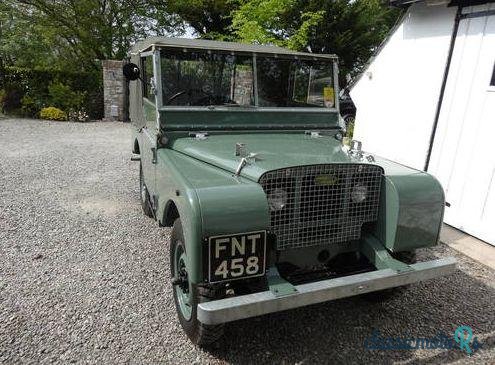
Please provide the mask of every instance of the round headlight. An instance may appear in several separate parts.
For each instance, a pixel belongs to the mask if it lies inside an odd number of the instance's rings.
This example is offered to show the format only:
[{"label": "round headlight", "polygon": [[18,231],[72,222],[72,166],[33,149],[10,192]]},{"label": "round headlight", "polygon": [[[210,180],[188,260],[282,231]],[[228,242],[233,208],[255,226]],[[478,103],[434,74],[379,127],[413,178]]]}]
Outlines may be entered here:
[{"label": "round headlight", "polygon": [[355,203],[362,203],[367,197],[368,187],[362,184],[358,184],[356,185],[355,185],[351,193],[351,200]]},{"label": "round headlight", "polygon": [[267,199],[268,199],[268,204],[271,211],[276,211],[281,210],[286,206],[287,202],[287,192],[284,190],[279,188],[273,190],[269,192]]}]

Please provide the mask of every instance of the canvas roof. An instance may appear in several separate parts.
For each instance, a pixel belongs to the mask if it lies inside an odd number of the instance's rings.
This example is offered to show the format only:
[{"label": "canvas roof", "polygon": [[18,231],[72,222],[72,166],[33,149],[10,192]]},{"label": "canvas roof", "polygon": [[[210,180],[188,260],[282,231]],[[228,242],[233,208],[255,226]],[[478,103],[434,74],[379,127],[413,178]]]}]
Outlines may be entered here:
[{"label": "canvas roof", "polygon": [[217,41],[198,39],[177,38],[163,37],[150,37],[135,44],[131,49],[130,53],[133,54],[148,50],[153,46],[175,48],[198,49],[206,49],[220,51],[241,52],[267,54],[320,58],[335,58],[338,56],[326,54],[317,54],[291,51],[291,50],[285,48],[274,46],[269,46],[253,44],[247,44],[231,42]]}]

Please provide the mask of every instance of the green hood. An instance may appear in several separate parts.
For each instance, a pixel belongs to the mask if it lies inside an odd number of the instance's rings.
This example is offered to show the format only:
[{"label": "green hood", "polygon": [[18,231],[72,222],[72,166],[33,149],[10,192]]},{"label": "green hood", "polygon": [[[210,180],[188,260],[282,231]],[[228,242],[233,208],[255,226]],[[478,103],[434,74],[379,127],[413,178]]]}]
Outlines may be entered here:
[{"label": "green hood", "polygon": [[302,133],[278,133],[228,134],[209,135],[202,140],[191,137],[184,137],[173,141],[171,148],[177,151],[228,171],[234,173],[242,159],[234,154],[236,143],[245,143],[248,153],[256,153],[258,157],[243,168],[241,175],[251,180],[258,181],[262,174],[267,171],[294,166],[333,163],[348,163],[352,161],[342,149],[341,144],[334,136],[323,136],[315,138]]}]

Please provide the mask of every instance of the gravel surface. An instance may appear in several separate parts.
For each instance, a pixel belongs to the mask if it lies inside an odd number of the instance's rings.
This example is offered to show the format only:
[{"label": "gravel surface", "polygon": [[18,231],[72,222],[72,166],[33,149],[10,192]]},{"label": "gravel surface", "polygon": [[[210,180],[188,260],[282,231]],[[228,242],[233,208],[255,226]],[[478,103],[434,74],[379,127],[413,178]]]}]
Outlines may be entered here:
[{"label": "gravel surface", "polygon": [[[282,363],[286,364],[341,363],[495,363],[495,272],[461,255],[444,245],[419,254],[419,260],[454,255],[459,261],[459,270],[455,275],[411,286],[404,294],[384,304],[369,304],[361,298],[352,298],[228,324],[224,343],[208,353],[193,346],[183,334],[176,316],[169,282],[168,247],[169,229],[160,228],[141,213],[138,192],[138,164],[130,161],[130,126],[119,123],[93,123],[83,124],[5,119],[0,121],[0,363],[130,363],[135,364],[180,363]],[[461,324],[470,325],[484,346],[470,358],[458,350],[370,351],[364,349],[363,342],[377,328],[383,336],[431,337],[441,332],[450,334]]]}]

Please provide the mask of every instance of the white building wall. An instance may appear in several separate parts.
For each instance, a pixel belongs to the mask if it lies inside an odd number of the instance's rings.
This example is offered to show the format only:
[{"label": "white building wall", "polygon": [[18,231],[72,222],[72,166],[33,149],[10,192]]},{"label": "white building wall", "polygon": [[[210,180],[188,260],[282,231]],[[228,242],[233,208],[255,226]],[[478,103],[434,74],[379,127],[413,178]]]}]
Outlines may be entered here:
[{"label": "white building wall", "polygon": [[428,6],[424,3],[417,3],[409,8],[402,22],[359,80],[351,90],[351,96],[357,108],[354,138],[363,142],[363,149],[414,168],[423,169],[425,161],[448,54],[457,7],[435,6]]},{"label": "white building wall", "polygon": [[[493,143],[495,132],[495,86],[491,83],[495,61],[495,14],[490,16],[477,16],[460,20],[444,96],[428,172],[436,176],[442,184],[446,194],[445,222],[485,241],[495,245],[495,155]],[[495,10],[495,2],[481,6],[464,8],[462,13],[468,13]]]}]

